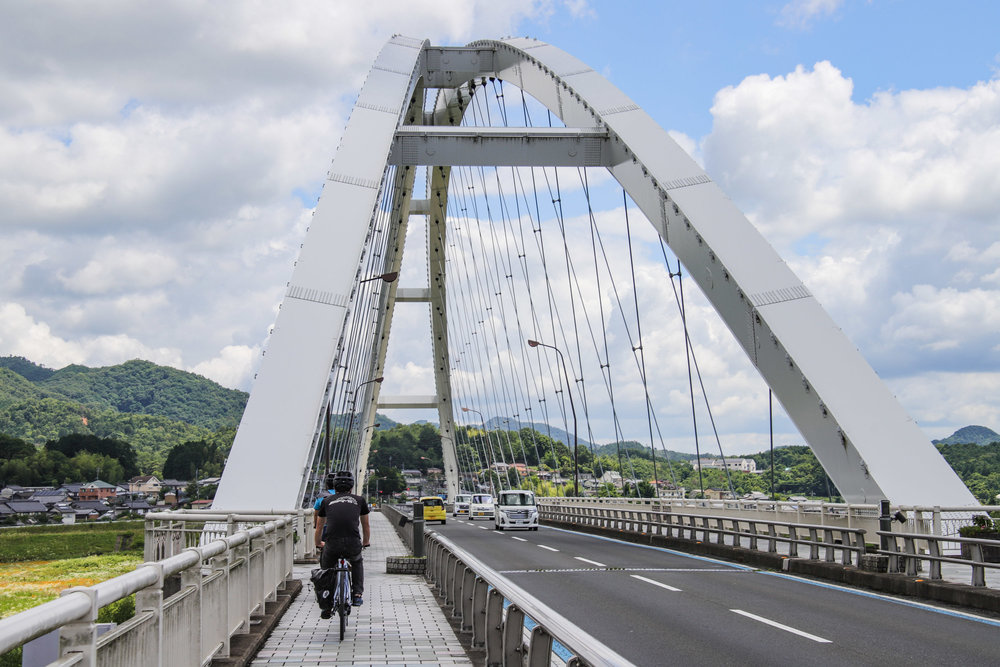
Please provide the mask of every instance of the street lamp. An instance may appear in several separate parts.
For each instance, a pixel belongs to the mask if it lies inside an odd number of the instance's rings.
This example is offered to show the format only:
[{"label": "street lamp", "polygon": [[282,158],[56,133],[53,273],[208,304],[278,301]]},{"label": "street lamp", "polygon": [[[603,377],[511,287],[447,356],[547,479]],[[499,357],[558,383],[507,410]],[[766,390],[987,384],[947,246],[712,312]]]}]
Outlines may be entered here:
[{"label": "street lamp", "polygon": [[393,271],[374,276],[360,280],[359,283],[364,283],[373,281],[378,280],[382,280],[387,283],[390,283],[396,280],[398,276],[398,272]]},{"label": "street lamp", "polygon": [[545,347],[554,350],[558,355],[562,365],[567,386],[567,390],[573,419],[574,437],[573,450],[574,472],[574,495],[579,496],[578,463],[578,444],[577,419],[567,369],[563,355],[557,347],[534,340],[529,339],[527,342],[530,347]]}]

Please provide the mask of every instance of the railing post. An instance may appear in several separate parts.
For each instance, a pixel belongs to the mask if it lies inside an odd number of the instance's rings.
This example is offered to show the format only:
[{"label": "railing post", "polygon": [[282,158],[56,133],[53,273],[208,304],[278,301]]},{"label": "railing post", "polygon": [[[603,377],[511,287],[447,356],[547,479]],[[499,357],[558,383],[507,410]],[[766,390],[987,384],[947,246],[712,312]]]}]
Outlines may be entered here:
[{"label": "railing post", "polygon": [[456,604],[455,611],[460,614],[461,620],[460,628],[462,632],[467,632],[472,630],[472,626],[474,593],[476,577],[474,572],[468,567],[463,567],[463,575],[461,591],[461,604]]},{"label": "railing post", "polygon": [[484,646],[486,641],[487,602],[489,586],[485,580],[477,576],[475,582],[473,591],[472,616],[472,646],[476,648]]},{"label": "railing post", "polygon": [[490,589],[487,596],[486,607],[485,629],[486,665],[490,667],[502,665],[503,655],[503,596],[495,589]]},{"label": "railing post", "polygon": [[423,537],[424,533],[424,509],[423,504],[419,502],[412,503],[413,511],[412,533],[413,549],[413,556],[417,559],[425,556]]},{"label": "railing post", "polygon": [[[180,582],[182,590],[190,588],[197,602],[194,606],[196,610],[192,617],[184,619],[185,634],[184,639],[188,651],[179,651],[194,659],[189,662],[201,661],[205,653],[206,644],[203,640],[202,625],[203,609],[203,587],[202,564],[200,560],[196,564],[183,570],[180,574]],[[173,637],[167,637],[166,642],[173,643]]]},{"label": "railing post", "polygon": [[148,612],[152,613],[152,621],[155,625],[152,633],[152,640],[155,646],[144,646],[144,655],[149,656],[156,656],[154,663],[146,664],[162,664],[163,650],[163,597],[164,575],[162,563],[145,563],[142,567],[153,567],[157,573],[156,583],[137,592],[135,602],[135,609],[136,615]]},{"label": "railing post", "polygon": [[552,648],[552,637],[541,625],[536,625],[532,630],[529,641],[528,658],[527,663],[528,667],[548,667],[551,658]]},{"label": "railing post", "polygon": [[[889,500],[885,499],[880,501],[880,508],[879,527],[880,531],[892,532],[892,519],[890,515],[890,505]],[[880,549],[884,551],[888,549],[889,536],[885,535],[880,535]]]},{"label": "railing post", "polygon": [[75,664],[85,667],[96,667],[97,663],[96,645],[97,639],[97,626],[96,622],[99,610],[97,603],[97,592],[85,587],[72,587],[61,592],[61,597],[78,592],[86,595],[90,598],[91,609],[85,618],[73,623],[64,624],[60,630],[60,656],[65,658],[74,655],[80,655],[81,659]]},{"label": "railing post", "polygon": [[514,604],[510,604],[507,609],[506,617],[503,626],[503,665],[522,665],[524,652],[522,639],[524,623],[524,613]]}]

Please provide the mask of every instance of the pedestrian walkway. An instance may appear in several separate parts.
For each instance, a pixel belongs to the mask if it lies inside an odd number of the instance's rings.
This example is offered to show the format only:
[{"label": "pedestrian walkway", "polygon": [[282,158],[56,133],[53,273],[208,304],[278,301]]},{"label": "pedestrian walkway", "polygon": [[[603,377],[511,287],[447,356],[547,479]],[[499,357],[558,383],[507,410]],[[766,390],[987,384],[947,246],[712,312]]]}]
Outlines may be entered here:
[{"label": "pedestrian walkway", "polygon": [[427,664],[454,665],[473,665],[422,575],[386,575],[386,557],[404,555],[409,552],[385,516],[378,512],[371,512],[370,517],[372,532],[371,547],[365,551],[365,584],[364,605],[352,610],[345,640],[340,641],[337,615],[328,620],[321,619],[309,575],[314,565],[295,565],[294,576],[303,582],[303,588],[251,664],[263,666],[282,665],[352,665],[395,666]]}]

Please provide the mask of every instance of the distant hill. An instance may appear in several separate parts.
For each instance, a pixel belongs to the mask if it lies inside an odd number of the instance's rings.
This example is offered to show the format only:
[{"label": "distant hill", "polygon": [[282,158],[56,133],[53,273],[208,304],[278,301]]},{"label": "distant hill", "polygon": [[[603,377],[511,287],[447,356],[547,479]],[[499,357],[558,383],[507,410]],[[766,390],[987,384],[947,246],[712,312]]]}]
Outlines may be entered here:
[{"label": "distant hill", "polygon": [[2,357],[0,361],[0,369],[9,369],[31,383],[36,391],[5,374],[0,377],[0,404],[5,396],[25,399],[48,398],[76,403],[93,409],[162,417],[211,430],[236,426],[240,419],[248,397],[245,392],[225,388],[202,376],[140,360],[135,360],[113,366],[99,368],[71,365],[59,370],[46,369],[20,357]]},{"label": "distant hill", "polygon": [[949,437],[939,440],[932,440],[933,444],[970,444],[985,445],[1000,441],[1000,435],[987,427],[971,425],[959,429]]}]

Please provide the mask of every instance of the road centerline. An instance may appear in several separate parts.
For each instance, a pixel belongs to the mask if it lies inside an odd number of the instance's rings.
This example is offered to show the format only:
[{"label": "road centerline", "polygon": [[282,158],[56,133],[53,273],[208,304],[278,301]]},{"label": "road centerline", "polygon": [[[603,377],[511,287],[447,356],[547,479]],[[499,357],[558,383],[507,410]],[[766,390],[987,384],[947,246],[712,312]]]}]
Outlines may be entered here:
[{"label": "road centerline", "polygon": [[730,611],[782,630],[795,634],[819,643],[832,643],[832,641],[809,633],[777,622],[739,609],[731,609]]}]

